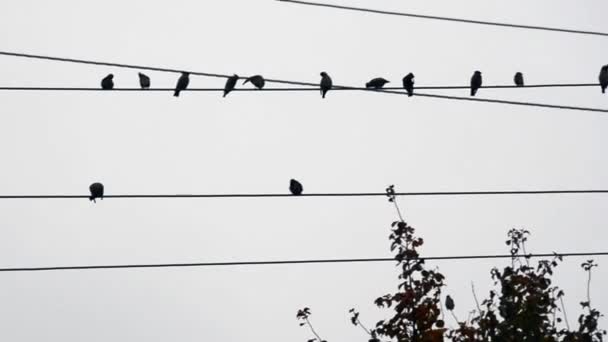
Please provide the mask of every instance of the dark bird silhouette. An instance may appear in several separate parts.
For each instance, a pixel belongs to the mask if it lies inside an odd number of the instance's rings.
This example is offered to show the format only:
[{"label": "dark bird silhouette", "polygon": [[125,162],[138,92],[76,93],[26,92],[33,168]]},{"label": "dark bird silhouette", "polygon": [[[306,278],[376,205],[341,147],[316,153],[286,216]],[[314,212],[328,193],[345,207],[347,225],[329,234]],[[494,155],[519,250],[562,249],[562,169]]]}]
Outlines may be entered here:
[{"label": "dark bird silhouette", "polygon": [[322,98],[325,98],[326,93],[332,88],[333,84],[333,82],[330,76],[325,72],[321,72],[320,74],[322,78],[320,82],[320,87]]},{"label": "dark bird silhouette", "polygon": [[524,87],[524,80],[523,75],[521,72],[517,72],[514,77],[514,82],[517,87]]},{"label": "dark bird silhouette", "polygon": [[104,187],[103,184],[97,182],[92,184],[91,184],[89,188],[91,196],[89,197],[90,201],[96,202],[96,198],[99,198],[103,200],[104,191]]},{"label": "dark bird silhouette", "polygon": [[142,73],[138,73],[139,78],[139,82],[142,89],[149,89],[151,84],[150,79],[148,76]]},{"label": "dark bird silhouette", "polygon": [[605,93],[608,86],[608,65],[604,65],[601,69],[599,76],[599,81],[601,86],[602,92],[603,93]]},{"label": "dark bird silhouette", "polygon": [[179,95],[181,91],[186,89],[189,83],[189,73],[185,72],[183,72],[177,82],[174,94],[175,97],[179,97]]},{"label": "dark bird silhouette", "polygon": [[235,87],[239,78],[239,76],[235,74],[234,75],[228,78],[225,85],[223,97],[226,97]]},{"label": "dark bird silhouette", "polygon": [[110,90],[113,89],[114,85],[113,79],[114,75],[112,74],[108,74],[107,76],[102,79],[101,84],[102,89],[106,90]]},{"label": "dark bird silhouette", "polygon": [[450,311],[454,310],[455,306],[455,304],[452,298],[448,295],[447,294],[445,302],[446,308]]},{"label": "dark bird silhouette", "polygon": [[407,92],[410,97],[413,95],[414,87],[414,77],[415,77],[413,73],[408,73],[403,79],[403,86],[404,88]]},{"label": "dark bird silhouette", "polygon": [[374,78],[365,84],[365,87],[368,88],[380,89],[384,87],[384,85],[391,82],[383,78]]},{"label": "dark bird silhouette", "polygon": [[303,187],[301,183],[294,179],[291,179],[290,181],[290,185],[289,189],[292,194],[295,195],[301,195],[303,191]]},{"label": "dark bird silhouette", "polygon": [[471,96],[475,96],[477,92],[478,89],[481,88],[482,84],[482,75],[480,71],[475,71],[471,79]]},{"label": "dark bird silhouette", "polygon": [[265,80],[263,76],[259,75],[255,75],[246,79],[243,83],[243,85],[249,82],[250,82],[258,89],[262,89],[265,85]]}]

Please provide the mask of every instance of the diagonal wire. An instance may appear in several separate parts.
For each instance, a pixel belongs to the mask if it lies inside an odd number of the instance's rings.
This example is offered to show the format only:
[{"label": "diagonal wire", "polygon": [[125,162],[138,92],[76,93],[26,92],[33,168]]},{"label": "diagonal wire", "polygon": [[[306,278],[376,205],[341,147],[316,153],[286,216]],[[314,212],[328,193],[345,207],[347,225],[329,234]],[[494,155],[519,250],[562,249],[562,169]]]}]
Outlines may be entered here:
[{"label": "diagonal wire", "polygon": [[472,24],[476,24],[514,28],[523,29],[540,30],[567,33],[591,35],[604,36],[608,36],[608,33],[602,32],[568,29],[542,26],[526,25],[507,23],[493,22],[467,19],[446,17],[397,12],[371,9],[330,4],[293,0],[276,0],[278,1],[302,5],[322,7],[346,10],[363,12],[416,18],[456,22]]},{"label": "diagonal wire", "polygon": [[[94,65],[99,65],[134,69],[176,73],[187,72],[193,75],[197,75],[209,77],[224,78],[232,77],[231,75],[190,71],[185,70],[164,68],[127,64],[113,63],[77,59],[28,54],[0,51],[0,55],[47,60]],[[492,103],[512,105],[542,107],[546,108],[597,112],[608,113],[608,109],[592,108],[588,107],[566,106],[547,104],[490,99],[463,97],[429,94],[415,93],[416,96],[426,97],[440,99]],[[346,89],[372,91],[389,94],[407,95],[404,91],[384,90],[377,90],[346,86],[334,85],[333,89]],[[304,82],[274,79],[266,79],[267,82],[286,84],[318,87],[318,84],[308,82]]]}]

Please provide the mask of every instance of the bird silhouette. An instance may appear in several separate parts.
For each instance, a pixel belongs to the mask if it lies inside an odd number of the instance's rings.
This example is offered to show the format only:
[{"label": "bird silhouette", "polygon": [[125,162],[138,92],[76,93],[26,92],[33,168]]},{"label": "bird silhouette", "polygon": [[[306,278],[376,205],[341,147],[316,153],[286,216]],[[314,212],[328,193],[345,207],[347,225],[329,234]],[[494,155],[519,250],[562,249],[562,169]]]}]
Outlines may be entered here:
[{"label": "bird silhouette", "polygon": [[174,94],[175,97],[179,97],[179,95],[181,91],[186,89],[189,83],[189,73],[185,72],[183,72],[179,78],[177,82]]},{"label": "bird silhouette", "polygon": [[320,75],[322,78],[320,82],[320,87],[322,98],[325,98],[326,93],[332,88],[333,84],[333,82],[330,76],[325,72],[321,72]]},{"label": "bird silhouette", "polygon": [[514,82],[517,87],[524,87],[524,80],[523,75],[521,72],[517,72],[514,76]]},{"label": "bird silhouette", "polygon": [[243,83],[243,85],[249,82],[250,82],[258,89],[262,89],[265,85],[265,80],[263,76],[259,75],[255,75],[246,79]]},{"label": "bird silhouette", "polygon": [[225,97],[234,89],[239,78],[239,76],[235,74],[234,75],[228,78],[225,85],[223,97]]},{"label": "bird silhouette", "polygon": [[114,75],[112,74],[108,74],[107,76],[102,79],[101,84],[102,89],[106,90],[110,90],[113,89],[114,85],[113,79]]},{"label": "bird silhouette", "polygon": [[450,311],[454,310],[455,306],[454,300],[448,295],[447,294],[445,302],[446,308]]},{"label": "bird silhouette", "polygon": [[142,73],[138,73],[139,78],[139,82],[142,89],[149,89],[151,84],[150,79],[148,76]]},{"label": "bird silhouette", "polygon": [[291,179],[289,188],[290,192],[294,195],[301,195],[303,191],[303,187],[301,183],[294,179]]},{"label": "bird silhouette", "polygon": [[599,76],[599,81],[601,86],[602,92],[603,93],[605,93],[608,86],[608,65],[604,65],[601,69]]},{"label": "bird silhouette", "polygon": [[408,73],[403,79],[403,86],[404,88],[407,92],[410,97],[413,95],[414,87],[414,77],[415,77],[413,73]]},{"label": "bird silhouette", "polygon": [[89,188],[90,192],[91,196],[90,194],[89,200],[94,202],[95,204],[96,202],[96,198],[99,198],[103,200],[104,191],[104,187],[103,184],[97,182],[92,184],[91,184]]},{"label": "bird silhouette", "polygon": [[390,81],[380,77],[381,78],[375,78],[366,83],[365,86],[367,88],[379,89],[383,88],[385,84],[389,83]]},{"label": "bird silhouette", "polygon": [[470,85],[471,89],[471,96],[475,96],[477,92],[478,89],[481,88],[482,84],[482,75],[480,71],[475,71],[471,79]]}]

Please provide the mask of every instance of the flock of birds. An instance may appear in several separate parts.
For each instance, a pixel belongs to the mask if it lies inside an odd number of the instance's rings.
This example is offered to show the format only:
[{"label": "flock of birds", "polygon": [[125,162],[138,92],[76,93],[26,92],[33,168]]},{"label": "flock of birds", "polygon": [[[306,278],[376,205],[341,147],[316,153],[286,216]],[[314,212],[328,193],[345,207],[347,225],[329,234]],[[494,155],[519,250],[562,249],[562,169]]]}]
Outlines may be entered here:
[{"label": "flock of birds", "polygon": [[[92,184],[91,184],[89,188],[90,192],[89,200],[95,203],[98,198],[102,200],[104,196],[104,184],[97,182]],[[295,196],[301,195],[303,191],[303,187],[301,183],[295,179],[291,179],[290,182],[289,189],[292,195],[297,195]]]},{"label": "flock of birds", "polygon": [[[327,92],[333,88],[333,82],[330,76],[325,72],[320,72],[321,80],[319,85],[322,98],[325,98]],[[482,73],[479,71],[475,71],[470,80],[470,95],[474,97],[482,86]],[[174,96],[178,97],[181,91],[186,90],[189,84],[190,80],[188,72],[183,72],[179,78],[175,87]],[[402,80],[403,87],[409,96],[413,96],[414,92],[414,74],[409,72]],[[264,88],[266,82],[263,76],[259,75],[255,75],[244,79],[243,84],[251,83],[255,88],[260,89]],[[378,90],[383,88],[390,81],[380,77],[371,80],[365,84],[365,88]],[[230,92],[234,90],[241,76],[235,75],[228,77],[224,89],[223,97],[226,97]],[[608,65],[603,65],[599,75],[599,81],[601,88],[603,94],[608,87]],[[107,90],[114,89],[113,74],[110,74],[102,79],[101,84],[102,89]],[[141,89],[149,89],[151,84],[150,78],[142,73],[138,73]],[[513,77],[514,84],[518,87],[524,87],[524,77],[521,72],[517,72]]]}]

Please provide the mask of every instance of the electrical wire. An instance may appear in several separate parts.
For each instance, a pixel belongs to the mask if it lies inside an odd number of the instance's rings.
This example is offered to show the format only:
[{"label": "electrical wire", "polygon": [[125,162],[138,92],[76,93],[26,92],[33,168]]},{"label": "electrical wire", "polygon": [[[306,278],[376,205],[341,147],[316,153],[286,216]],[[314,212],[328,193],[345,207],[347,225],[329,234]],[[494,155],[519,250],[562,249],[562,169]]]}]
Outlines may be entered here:
[{"label": "electrical wire", "polygon": [[[357,193],[304,193],[300,195],[284,194],[275,193],[275,194],[266,193],[248,194],[147,194],[104,195],[103,199],[112,198],[183,198],[268,198],[289,197],[293,198],[302,197],[372,197],[387,196],[386,192],[361,192]],[[608,193],[608,190],[510,190],[508,191],[479,191],[427,192],[398,192],[393,195],[398,196],[476,196],[499,195],[546,195],[569,194],[603,194]],[[90,195],[0,195],[0,199],[88,199]]]},{"label": "electrical wire", "polygon": [[[363,263],[397,261],[395,258],[358,258],[356,259],[323,259],[289,260],[255,261],[215,262],[181,263],[149,264],[130,264],[96,265],[60,266],[0,268],[0,272],[19,272],[52,271],[87,270],[114,269],[160,268],[208,267],[235,266],[279,265],[316,264],[353,263]],[[496,259],[515,258],[567,257],[607,256],[608,252],[584,252],[582,253],[555,253],[533,254],[523,254],[513,255],[509,254],[495,255],[478,255],[419,257],[418,259],[429,261],[464,260]]]},{"label": "electrical wire", "polygon": [[293,0],[278,0],[276,1],[295,4],[330,8],[355,11],[380,14],[398,16],[411,17],[415,18],[436,20],[475,24],[496,26],[523,29],[540,30],[567,33],[603,36],[608,36],[608,33],[602,32],[567,29],[541,26],[494,22],[456,18],[436,16],[397,12],[372,9],[321,3]]},{"label": "electrical wire", "polygon": [[[227,78],[233,76],[230,75],[191,71],[126,64],[112,63],[86,60],[38,55],[0,51],[0,55],[5,55],[9,56],[65,62],[107,66],[144,70],[148,70],[177,73],[187,72],[193,75],[221,78]],[[440,99],[465,101],[480,102],[525,106],[539,107],[555,109],[573,110],[595,112],[608,113],[608,109],[572,106],[567,106],[527,102],[512,101],[469,97],[462,97],[432,94],[414,93],[415,96],[426,97]],[[407,93],[403,91],[386,90],[380,89],[379,90],[338,85],[334,85],[332,90],[336,90],[340,89],[345,90],[349,89],[354,90],[372,91],[380,93],[390,94],[407,95]],[[296,85],[318,87],[318,84],[308,82],[304,82],[274,79],[266,79],[267,82]]]}]

